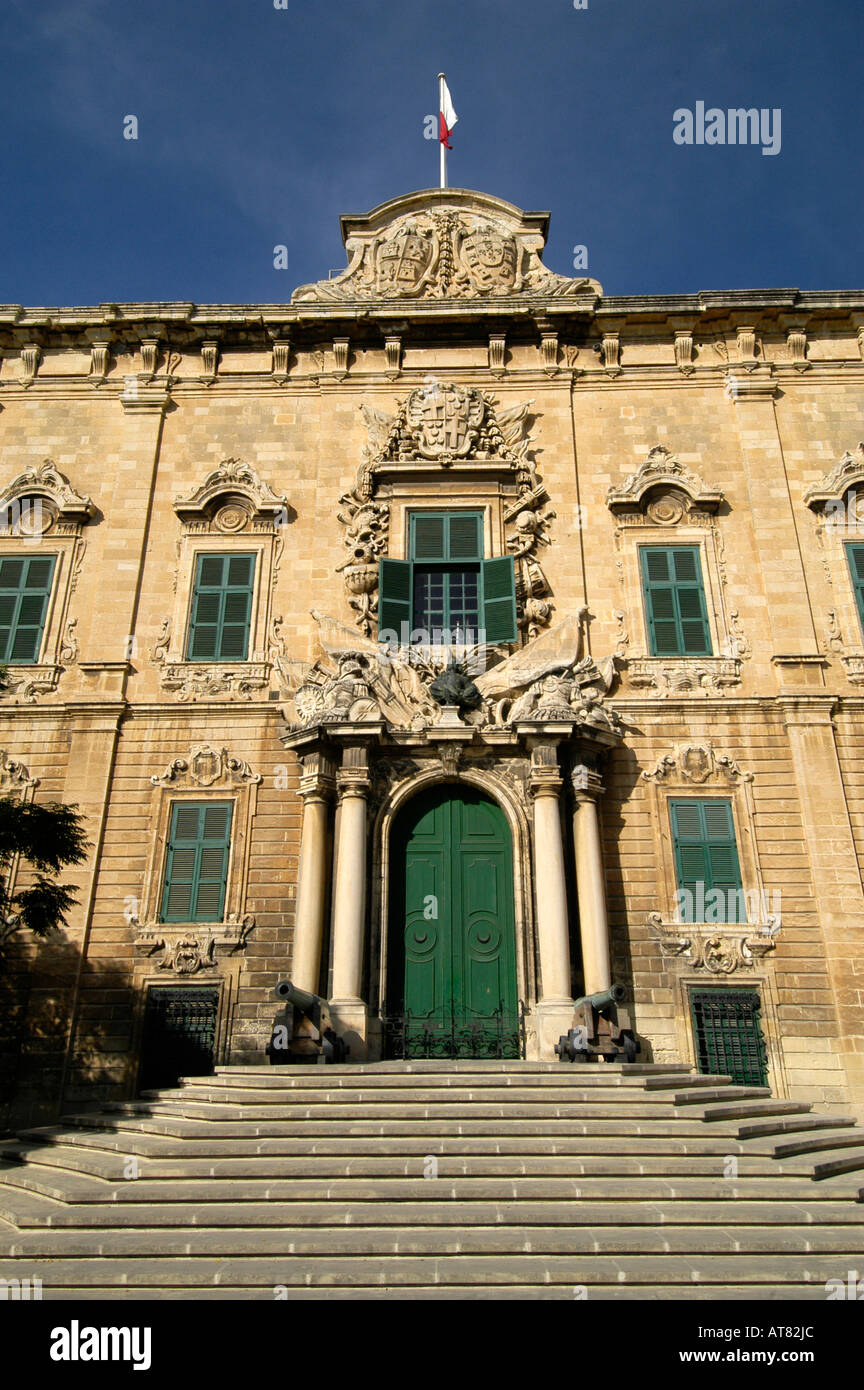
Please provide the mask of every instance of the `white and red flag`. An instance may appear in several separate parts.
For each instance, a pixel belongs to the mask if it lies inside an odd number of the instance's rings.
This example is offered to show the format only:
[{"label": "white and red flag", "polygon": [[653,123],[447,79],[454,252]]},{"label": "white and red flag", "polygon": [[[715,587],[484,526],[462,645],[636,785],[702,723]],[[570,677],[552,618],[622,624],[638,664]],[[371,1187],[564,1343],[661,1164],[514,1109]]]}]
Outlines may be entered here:
[{"label": "white and red flag", "polygon": [[450,137],[458,120],[444,76],[440,75],[440,127],[439,136],[440,142],[446,149],[452,149],[450,142]]}]

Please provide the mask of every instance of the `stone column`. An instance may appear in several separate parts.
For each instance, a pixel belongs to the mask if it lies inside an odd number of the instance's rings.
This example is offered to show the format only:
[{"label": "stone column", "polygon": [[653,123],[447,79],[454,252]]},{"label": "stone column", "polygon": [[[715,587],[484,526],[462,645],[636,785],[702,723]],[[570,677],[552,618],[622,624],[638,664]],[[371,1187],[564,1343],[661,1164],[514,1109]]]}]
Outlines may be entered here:
[{"label": "stone column", "polygon": [[315,993],[319,990],[327,892],[329,803],[332,795],[333,781],[329,766],[317,755],[304,758],[299,792],[303,805],[291,979],[299,988]]},{"label": "stone column", "polygon": [[570,990],[570,954],[565,862],[560,813],[560,791],[562,786],[555,743],[542,742],[532,749],[531,788],[534,801],[534,868],[537,936],[541,979],[541,991],[537,1009],[541,1058],[553,1058],[556,1040],[572,1025],[573,1002]]},{"label": "stone column", "polygon": [[367,753],[365,747],[346,747],[343,756],[343,765],[337,775],[339,802],[339,826],[333,892],[333,996],[329,1004],[336,1029],[345,1038],[351,1049],[351,1059],[356,1061],[365,1059],[367,1047],[367,1008],[361,997],[367,890],[367,799],[369,788]]},{"label": "stone column", "polygon": [[581,946],[584,975],[584,994],[591,994],[607,990],[612,983],[609,933],[606,906],[605,883],[596,797],[603,791],[599,775],[589,768],[579,764],[571,773],[575,801],[573,825],[577,892],[579,909]]}]

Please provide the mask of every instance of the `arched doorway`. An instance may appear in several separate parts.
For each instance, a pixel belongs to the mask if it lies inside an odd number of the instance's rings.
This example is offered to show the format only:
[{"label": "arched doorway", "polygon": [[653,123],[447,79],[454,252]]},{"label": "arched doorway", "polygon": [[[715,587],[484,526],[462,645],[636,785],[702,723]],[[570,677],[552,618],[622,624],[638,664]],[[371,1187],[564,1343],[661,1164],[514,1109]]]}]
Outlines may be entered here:
[{"label": "arched doorway", "polygon": [[387,1047],[389,1054],[407,1057],[514,1057],[522,1055],[516,979],[512,838],[503,810],[477,789],[438,785],[414,797],[397,817],[392,834],[388,968]]}]

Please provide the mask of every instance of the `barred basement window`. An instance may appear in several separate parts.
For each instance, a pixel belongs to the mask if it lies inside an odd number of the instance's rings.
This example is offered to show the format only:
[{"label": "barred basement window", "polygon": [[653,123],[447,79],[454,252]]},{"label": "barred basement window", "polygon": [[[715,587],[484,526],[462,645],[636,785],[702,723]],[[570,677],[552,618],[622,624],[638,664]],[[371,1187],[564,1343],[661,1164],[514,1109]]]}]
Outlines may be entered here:
[{"label": "barred basement window", "polygon": [[711,656],[712,650],[698,546],[675,547],[641,546],[640,551],[642,579],[648,629],[650,654],[654,656]]},{"label": "barred basement window", "polygon": [[767,1056],[765,1042],[761,1029],[761,1000],[758,992],[732,989],[718,990],[693,990],[689,992],[698,1070],[704,1074],[729,1075],[736,1084],[763,1086],[767,1084]]},{"label": "barred basement window", "polygon": [[410,515],[409,560],[383,559],[380,563],[379,639],[407,646],[414,642],[436,645],[516,642],[517,638],[514,561],[509,557],[483,558],[483,514],[419,512]]},{"label": "barred basement window", "polygon": [[233,802],[185,802],[173,803],[160,918],[161,922],[222,922],[224,909],[233,807]]},{"label": "barred basement window", "polygon": [[140,1090],[174,1086],[182,1076],[206,1075],[213,1071],[219,993],[218,989],[189,986],[178,988],[152,986],[148,989],[142,1043],[142,1059],[138,1085]]},{"label": "barred basement window", "polygon": [[56,555],[41,555],[37,557],[3,558],[0,562],[0,662],[31,664],[38,661],[44,632],[45,621],[55,567]]}]

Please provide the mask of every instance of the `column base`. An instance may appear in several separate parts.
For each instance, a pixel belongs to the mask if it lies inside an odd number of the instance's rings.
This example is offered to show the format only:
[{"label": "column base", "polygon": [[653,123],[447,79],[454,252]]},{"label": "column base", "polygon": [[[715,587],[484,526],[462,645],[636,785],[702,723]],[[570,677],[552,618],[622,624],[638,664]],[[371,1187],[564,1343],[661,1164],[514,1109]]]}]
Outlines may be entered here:
[{"label": "column base", "polygon": [[556,1060],[555,1048],[561,1035],[566,1033],[574,1024],[574,1005],[572,999],[563,997],[544,999],[536,1004],[532,1016],[535,1022],[538,1050],[538,1060],[551,1061]]},{"label": "column base", "polygon": [[358,999],[329,1000],[329,1009],[333,1028],[350,1048],[349,1063],[364,1062],[368,1059],[368,1009],[364,1002]]}]

